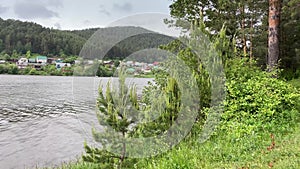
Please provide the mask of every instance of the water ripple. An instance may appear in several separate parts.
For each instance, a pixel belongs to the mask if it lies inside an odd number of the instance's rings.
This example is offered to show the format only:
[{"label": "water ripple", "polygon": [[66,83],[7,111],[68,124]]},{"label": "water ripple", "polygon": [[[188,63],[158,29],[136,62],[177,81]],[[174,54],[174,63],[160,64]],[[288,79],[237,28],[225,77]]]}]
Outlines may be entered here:
[{"label": "water ripple", "polygon": [[[97,88],[101,80],[105,84],[110,78],[97,78],[95,84],[95,78],[88,78],[86,77],[73,79],[73,77],[54,77],[32,76],[20,76],[0,75],[0,168],[26,168],[45,167],[57,165],[64,161],[68,161],[74,159],[82,154],[84,139],[92,143],[91,129],[93,125],[98,123],[95,114],[95,99],[97,96]],[[143,86],[147,84],[147,80],[143,79],[137,82],[139,87]],[[90,85],[93,87],[91,91]]]}]

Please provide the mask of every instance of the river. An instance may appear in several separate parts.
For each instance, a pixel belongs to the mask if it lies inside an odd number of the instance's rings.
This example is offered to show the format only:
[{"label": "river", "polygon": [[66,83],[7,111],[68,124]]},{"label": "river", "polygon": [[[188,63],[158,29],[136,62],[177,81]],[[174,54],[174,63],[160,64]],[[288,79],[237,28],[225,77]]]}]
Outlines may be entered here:
[{"label": "river", "polygon": [[[95,101],[97,97],[97,91],[99,84],[105,85],[110,78],[88,77],[68,77],[46,76],[26,76],[0,75],[0,168],[10,169],[14,169],[44,167],[53,167],[58,166],[65,162],[73,161],[79,158],[83,152],[83,142],[86,140],[89,144],[98,145],[93,140],[90,132],[93,125],[99,130],[101,129],[97,122],[95,111]],[[126,84],[136,84],[138,93],[141,93],[142,88],[152,79],[136,78],[128,78]],[[113,79],[114,83],[118,79]]]}]

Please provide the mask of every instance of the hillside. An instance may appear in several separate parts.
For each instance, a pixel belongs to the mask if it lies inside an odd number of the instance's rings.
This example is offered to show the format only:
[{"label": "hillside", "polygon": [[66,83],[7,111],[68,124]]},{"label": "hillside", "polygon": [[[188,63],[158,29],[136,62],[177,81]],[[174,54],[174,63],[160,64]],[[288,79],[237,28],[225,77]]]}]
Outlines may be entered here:
[{"label": "hillside", "polygon": [[15,52],[24,54],[29,50],[33,53],[37,53],[45,55],[58,55],[63,53],[67,55],[73,55],[80,52],[82,45],[85,43],[86,39],[78,35],[71,32],[65,31],[59,31],[59,30],[42,27],[42,26],[35,23],[29,22],[23,22],[16,20],[9,19],[7,20],[0,19],[0,51],[11,55],[15,49]]},{"label": "hillside", "polygon": [[91,36],[81,52],[80,55],[88,59],[92,59],[96,58],[100,59],[104,58],[109,59],[124,59],[125,57],[129,57],[133,60],[147,62],[151,62],[161,60],[166,56],[166,53],[160,50],[157,50],[159,46],[168,44],[175,39],[165,35],[159,34],[143,28],[139,27],[131,27],[115,27],[103,28],[99,29],[96,33]]},{"label": "hillside", "polygon": [[[82,48],[89,38],[97,31],[97,35],[93,36],[97,38],[97,45],[93,47],[92,55],[88,56],[89,60],[95,58],[101,53],[105,52],[105,57],[112,59],[117,58],[121,59],[138,50],[150,48],[156,48],[162,44],[166,44],[172,40],[172,38],[167,36],[157,34],[153,32],[140,27],[121,27],[99,28],[94,28],[82,30],[66,31],[68,30],[59,30],[50,28],[46,28],[38,24],[30,22],[24,22],[12,19],[4,20],[0,18],[0,53],[6,53],[10,55],[17,52],[17,55],[24,54],[28,51],[32,53],[37,53],[49,56],[62,56],[79,55]],[[114,46],[115,47],[107,49],[104,47],[108,46],[107,38],[132,32],[139,33],[151,33],[146,35],[141,35],[130,37]],[[154,56],[158,53],[152,52]]]}]

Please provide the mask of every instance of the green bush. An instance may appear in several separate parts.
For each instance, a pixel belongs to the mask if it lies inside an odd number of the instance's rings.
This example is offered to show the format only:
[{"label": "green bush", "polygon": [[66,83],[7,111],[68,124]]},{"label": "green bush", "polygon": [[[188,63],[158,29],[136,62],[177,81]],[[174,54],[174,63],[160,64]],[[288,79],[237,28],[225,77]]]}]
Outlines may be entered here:
[{"label": "green bush", "polygon": [[260,70],[260,69],[244,59],[235,59],[229,61],[226,70],[227,79],[226,82],[226,88],[227,94],[225,103],[224,112],[221,117],[221,124],[220,129],[227,132],[233,133],[238,137],[260,131],[276,132],[279,131],[287,131],[291,126],[297,122],[299,113],[299,92],[293,87],[284,81],[271,77],[271,74]]},{"label": "green bush", "polygon": [[8,67],[8,74],[18,74],[18,70],[19,70],[17,66],[14,64],[9,64]]},{"label": "green bush", "polygon": [[4,74],[8,72],[7,66],[3,64],[0,64],[0,74]]},{"label": "green bush", "polygon": [[19,71],[17,66],[14,64],[1,64],[0,67],[0,74],[18,74],[18,70]]}]

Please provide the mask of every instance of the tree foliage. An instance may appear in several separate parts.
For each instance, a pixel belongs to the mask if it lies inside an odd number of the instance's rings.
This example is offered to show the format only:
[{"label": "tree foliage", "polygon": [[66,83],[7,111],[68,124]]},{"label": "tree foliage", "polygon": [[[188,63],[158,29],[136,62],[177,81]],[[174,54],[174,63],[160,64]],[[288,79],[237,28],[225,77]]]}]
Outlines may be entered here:
[{"label": "tree foliage", "polygon": [[86,40],[86,39],[82,37],[72,33],[68,31],[61,31],[53,29],[47,28],[42,27],[42,26],[35,23],[27,22],[22,22],[17,20],[7,19],[9,20],[4,20],[0,18],[0,38],[5,47],[0,51],[4,51],[9,54],[12,54],[15,49],[19,53],[24,54],[29,50],[33,53],[37,53],[45,55],[59,55],[61,50],[63,50],[65,54],[70,55],[78,55],[82,47]]},{"label": "tree foliage", "polygon": [[260,70],[260,68],[252,65],[247,59],[234,59],[229,61],[230,63],[226,69],[226,75],[227,79],[226,84],[226,99],[224,111],[222,115],[222,123],[220,127],[222,131],[220,132],[227,132],[235,135],[235,137],[242,137],[261,132],[271,132],[269,133],[285,132],[289,131],[293,125],[297,124],[299,117],[298,118],[300,107],[299,102],[300,96],[298,91],[283,80],[272,78],[272,74]]},{"label": "tree foliage", "polygon": [[[107,85],[105,93],[101,87],[99,89],[99,96],[97,100],[97,109],[98,107],[97,115],[99,124],[105,128],[105,132],[100,132],[95,129],[92,130],[93,135],[95,140],[101,144],[104,148],[93,148],[86,144],[85,145],[86,154],[83,156],[83,160],[87,162],[98,163],[99,167],[108,168],[118,167],[119,168],[130,168],[135,160],[127,158],[131,149],[126,143],[125,139],[130,138],[148,137],[155,136],[162,134],[174,123],[177,118],[180,107],[180,93],[177,85],[174,79],[168,78],[166,85],[162,90],[159,98],[153,95],[148,97],[151,104],[143,99],[143,101],[138,99],[135,87],[133,86],[129,90],[125,82],[125,75],[123,70],[119,74],[119,79],[118,88],[112,87],[110,81]],[[132,150],[137,152],[142,151],[142,149]],[[159,94],[151,90],[152,94],[154,93]],[[157,116],[154,120],[153,115]],[[120,152],[118,153],[111,153],[113,152]]]},{"label": "tree foliage", "polygon": [[[173,0],[173,3],[170,5],[171,15],[175,20],[173,21],[169,21],[172,25],[180,27],[189,31],[191,23],[199,22],[199,21],[204,23],[206,29],[212,34],[216,34],[221,28],[224,23],[227,28],[226,33],[230,40],[235,42],[241,57],[248,57],[252,59],[258,60],[258,64],[265,66],[267,62],[268,50],[268,12],[269,6],[268,1],[255,1],[255,2],[248,0],[236,1],[220,0],[222,1],[210,0]],[[294,73],[299,65],[299,28],[300,23],[299,12],[299,8],[300,0],[295,0],[289,1],[283,0],[281,7],[282,12],[279,33],[280,37],[279,41],[280,45],[280,54],[279,59],[281,68],[292,69]]]},{"label": "tree foliage", "polygon": [[281,65],[285,68],[291,69],[295,74],[296,70],[297,68],[298,70],[300,63],[300,10],[299,12],[300,4],[300,0],[284,0],[283,3],[281,19],[280,32],[280,43],[281,41],[280,47]]},{"label": "tree foliage", "polygon": [[[27,51],[31,51],[31,53],[37,53],[49,56],[58,56],[64,58],[71,55],[78,55],[89,38],[96,43],[87,48],[89,55],[83,56],[86,59],[94,59],[98,58],[105,59],[118,59],[120,60],[138,51],[145,49],[158,48],[158,46],[169,43],[173,38],[150,31],[140,27],[135,27],[131,26],[125,27],[92,28],[91,29],[68,31],[42,27],[42,26],[35,23],[27,22],[23,22],[16,20],[9,19],[7,20],[0,19],[0,51],[8,54],[9,55],[16,54],[17,59],[21,54],[25,55]],[[139,33],[138,35],[130,37],[110,46],[108,38],[116,37],[121,34],[130,34],[130,32]],[[150,53],[151,56],[154,56],[159,59],[161,52],[148,51],[138,55],[142,56],[132,56],[142,61],[154,61],[145,53]]]}]

